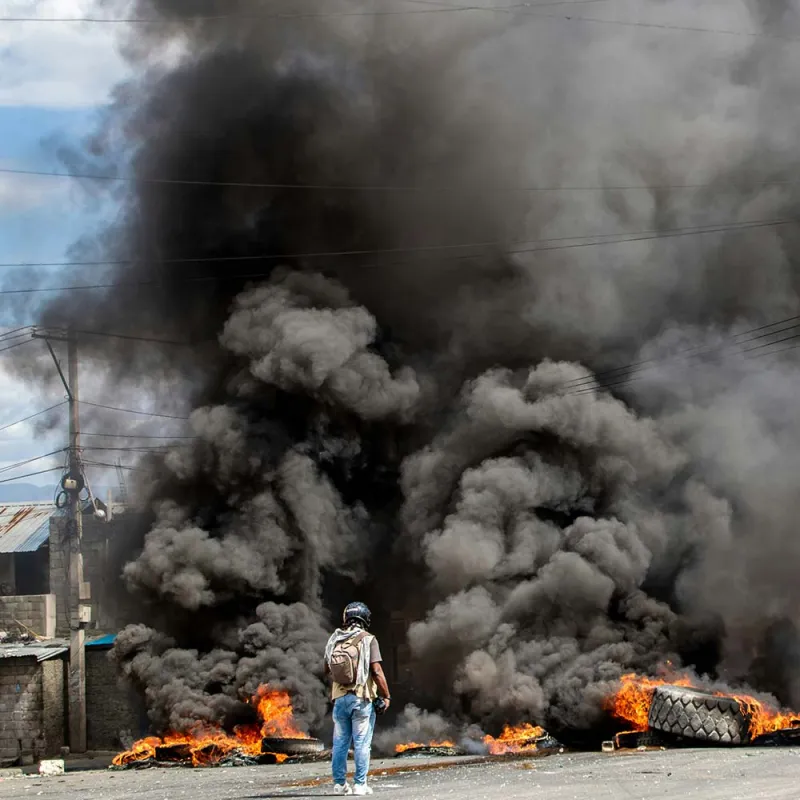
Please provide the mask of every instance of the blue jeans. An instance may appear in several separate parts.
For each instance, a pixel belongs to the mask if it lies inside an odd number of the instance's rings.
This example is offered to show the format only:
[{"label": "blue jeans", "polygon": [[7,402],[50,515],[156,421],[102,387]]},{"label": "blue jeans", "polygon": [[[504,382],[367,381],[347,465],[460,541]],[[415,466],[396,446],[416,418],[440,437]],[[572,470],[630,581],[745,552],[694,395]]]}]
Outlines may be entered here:
[{"label": "blue jeans", "polygon": [[348,694],[335,700],[333,711],[334,729],[332,756],[332,771],[335,784],[344,784],[346,780],[347,757],[351,742],[353,743],[355,766],[355,785],[362,785],[366,783],[369,766],[372,740],[376,715],[371,701],[359,698],[352,694]]}]

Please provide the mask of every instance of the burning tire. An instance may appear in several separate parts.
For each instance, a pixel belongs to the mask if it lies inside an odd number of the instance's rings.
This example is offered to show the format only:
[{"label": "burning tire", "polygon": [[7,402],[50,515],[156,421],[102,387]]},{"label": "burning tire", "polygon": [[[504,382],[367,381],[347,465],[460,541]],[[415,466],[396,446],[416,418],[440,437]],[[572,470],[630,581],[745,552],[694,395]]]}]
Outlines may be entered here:
[{"label": "burning tire", "polygon": [[750,740],[749,722],[739,702],[733,697],[719,696],[701,691],[674,686],[662,686],[655,689],[649,711],[648,722],[650,728],[670,734],[720,745],[741,745]]},{"label": "burning tire", "polygon": [[283,755],[293,756],[317,754],[324,751],[324,746],[321,740],[310,738],[306,739],[302,738],[283,738],[274,737],[262,739],[261,749],[262,753],[273,753]]}]

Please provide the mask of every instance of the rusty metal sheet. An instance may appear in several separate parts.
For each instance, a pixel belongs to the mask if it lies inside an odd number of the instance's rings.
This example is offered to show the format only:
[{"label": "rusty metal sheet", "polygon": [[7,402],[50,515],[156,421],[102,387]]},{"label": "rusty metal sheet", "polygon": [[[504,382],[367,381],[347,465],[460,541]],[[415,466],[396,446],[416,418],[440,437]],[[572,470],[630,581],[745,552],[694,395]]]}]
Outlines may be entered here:
[{"label": "rusty metal sheet", "polygon": [[54,504],[49,502],[40,503],[0,503],[0,553],[33,552],[37,550],[49,539],[49,521],[52,516],[59,513]]}]

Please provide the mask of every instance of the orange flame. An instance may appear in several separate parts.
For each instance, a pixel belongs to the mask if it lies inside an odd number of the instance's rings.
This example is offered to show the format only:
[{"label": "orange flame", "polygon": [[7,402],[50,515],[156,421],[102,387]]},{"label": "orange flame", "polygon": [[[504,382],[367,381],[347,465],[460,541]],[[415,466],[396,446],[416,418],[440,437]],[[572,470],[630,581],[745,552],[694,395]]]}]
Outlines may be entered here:
[{"label": "orange flame", "polygon": [[606,703],[606,708],[617,718],[630,724],[633,731],[646,731],[648,727],[648,716],[654,689],[658,686],[667,685],[690,686],[691,682],[685,677],[676,676],[669,680],[645,677],[630,673],[620,677],[621,687]]},{"label": "orange flame", "polygon": [[544,729],[538,726],[533,726],[527,722],[517,726],[505,726],[500,736],[496,738],[490,735],[484,736],[484,742],[490,754],[495,755],[514,753],[534,752],[537,748],[536,739],[543,737],[545,733]]},{"label": "orange flame", "polygon": [[395,745],[395,753],[401,753],[415,749],[431,747],[455,747],[454,742],[446,740],[441,741],[433,741],[426,743],[408,742]]},{"label": "orange flame", "polygon": [[[645,731],[648,727],[648,717],[654,689],[659,686],[670,685],[690,687],[702,690],[702,687],[686,675],[673,675],[667,679],[644,677],[632,673],[620,677],[621,688],[606,701],[606,707],[615,717],[628,723],[633,731]],[[732,693],[714,692],[717,697],[729,696],[735,698],[740,704],[745,715],[749,719],[750,735],[752,739],[764,734],[786,729],[800,724],[800,714],[786,709],[779,710],[765,705],[760,701],[751,696]]]},{"label": "orange flame", "polygon": [[786,709],[777,709],[766,706],[761,702],[748,695],[733,695],[739,702],[745,715],[749,718],[751,738],[755,738],[764,734],[794,727],[798,724],[800,715],[796,712]]},{"label": "orange flame", "polygon": [[[131,749],[117,755],[112,762],[115,766],[122,766],[156,757],[156,748],[187,746],[193,766],[203,766],[217,762],[226,755],[234,751],[245,755],[256,756],[261,755],[262,739],[266,737],[289,738],[309,738],[308,734],[299,730],[295,723],[290,699],[288,693],[265,686],[261,686],[254,697],[247,701],[256,706],[261,723],[239,726],[230,734],[215,726],[202,724],[185,733],[170,732],[161,737],[148,737],[136,742]],[[284,762],[288,756],[281,754],[274,754],[278,763]]]}]

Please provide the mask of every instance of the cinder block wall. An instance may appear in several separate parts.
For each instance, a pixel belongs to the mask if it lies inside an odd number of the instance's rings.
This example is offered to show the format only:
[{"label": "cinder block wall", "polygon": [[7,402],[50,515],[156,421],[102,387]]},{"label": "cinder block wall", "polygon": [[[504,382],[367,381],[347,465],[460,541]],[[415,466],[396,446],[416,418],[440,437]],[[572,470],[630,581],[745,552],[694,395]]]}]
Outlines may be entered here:
[{"label": "cinder block wall", "polygon": [[44,716],[41,671],[41,664],[32,658],[12,658],[0,660],[0,761],[5,762],[13,761],[23,754],[29,754],[35,757],[45,755],[45,748],[43,721]]},{"label": "cinder block wall", "polygon": [[[106,523],[98,520],[93,516],[85,515],[83,521],[82,549],[84,562],[84,580],[91,584],[91,605],[92,620],[89,630],[115,632],[129,622],[139,619],[137,601],[125,593],[121,578],[122,565],[137,547],[130,544],[131,535],[137,530],[138,516],[127,512]],[[66,535],[66,518],[55,514],[50,520],[49,552],[50,564],[50,591],[57,597],[58,611],[56,621],[56,636],[69,636],[69,542]]]},{"label": "cinder block wall", "polygon": [[34,761],[47,756],[57,755],[64,744],[64,679],[65,665],[62,659],[51,659],[40,663],[33,657],[5,658],[0,661],[0,765],[14,762],[21,756],[27,756]]},{"label": "cinder block wall", "polygon": [[108,658],[109,649],[104,648],[87,648],[86,655],[87,680],[86,685],[87,707],[87,727],[88,749],[93,750],[121,750],[130,739],[140,738],[146,731],[146,714],[142,700],[134,691],[121,683],[115,666]]},{"label": "cinder block wall", "polygon": [[46,638],[54,638],[56,631],[56,607],[55,594],[45,595],[19,595],[0,597],[0,630],[11,631],[21,631],[21,625]]},{"label": "cinder block wall", "polygon": [[67,741],[66,733],[68,726],[66,715],[67,707],[65,694],[68,677],[67,662],[59,657],[41,662],[42,674],[43,716],[43,730],[46,754],[50,756],[58,754]]}]

